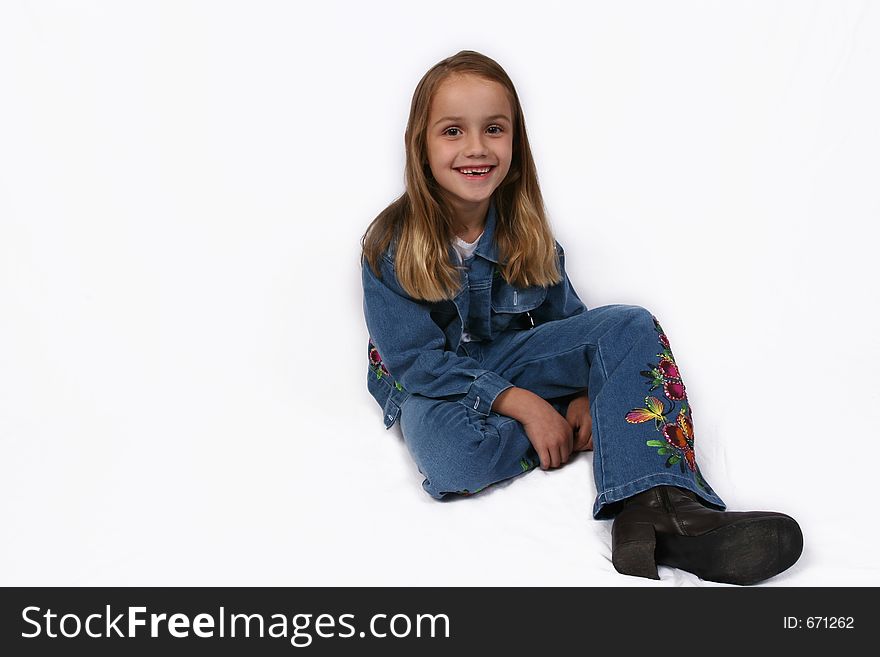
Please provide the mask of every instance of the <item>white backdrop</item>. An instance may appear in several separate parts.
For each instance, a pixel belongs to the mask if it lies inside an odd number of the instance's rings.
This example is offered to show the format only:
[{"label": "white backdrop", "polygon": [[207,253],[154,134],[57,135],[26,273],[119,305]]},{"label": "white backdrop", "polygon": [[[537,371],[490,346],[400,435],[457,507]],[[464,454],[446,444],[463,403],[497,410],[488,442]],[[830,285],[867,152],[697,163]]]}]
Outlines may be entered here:
[{"label": "white backdrop", "polygon": [[403,130],[413,89],[428,67],[463,48],[482,51],[503,65],[519,88],[553,230],[566,249],[569,276],[588,307],[627,302],[649,307],[664,324],[689,389],[702,471],[732,510],[773,509],[793,514],[803,525],[806,549],[798,565],[765,585],[880,585],[875,498],[880,317],[875,271],[880,203],[880,6],[870,1],[684,2],[515,2],[486,5],[397,2],[3,2],[0,14],[0,585],[703,585],[695,576],[661,567],[661,582],[618,576],[610,563],[610,522],[593,521],[591,454],[555,472],[534,472],[471,498],[438,503],[425,494],[397,427],[384,431],[381,411],[366,391],[366,333],[361,306],[359,239],[371,219],[403,190]]}]

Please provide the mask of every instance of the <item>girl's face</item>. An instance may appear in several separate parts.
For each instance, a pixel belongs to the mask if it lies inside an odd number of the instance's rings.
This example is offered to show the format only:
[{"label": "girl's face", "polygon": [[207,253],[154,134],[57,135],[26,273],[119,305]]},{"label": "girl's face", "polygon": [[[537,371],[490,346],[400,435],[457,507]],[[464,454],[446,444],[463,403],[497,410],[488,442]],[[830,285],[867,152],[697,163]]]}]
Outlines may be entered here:
[{"label": "girl's face", "polygon": [[427,130],[427,157],[432,174],[455,209],[463,216],[487,211],[491,196],[507,175],[511,164],[513,141],[512,109],[505,88],[499,83],[469,74],[450,76],[439,85],[431,102]]}]

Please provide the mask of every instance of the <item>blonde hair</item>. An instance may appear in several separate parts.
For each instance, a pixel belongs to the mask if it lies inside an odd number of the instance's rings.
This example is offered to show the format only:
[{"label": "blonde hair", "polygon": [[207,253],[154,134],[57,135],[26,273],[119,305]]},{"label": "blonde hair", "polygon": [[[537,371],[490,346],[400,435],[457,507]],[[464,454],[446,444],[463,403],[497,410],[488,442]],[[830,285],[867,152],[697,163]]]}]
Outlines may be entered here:
[{"label": "blonde hair", "polygon": [[497,245],[501,274],[508,283],[521,287],[536,285],[548,286],[561,281],[553,236],[546,218],[535,166],[527,136],[522,108],[514,86],[506,72],[491,58],[473,51],[464,50],[437,63],[420,80],[413,95],[405,136],[406,157],[404,193],[381,212],[371,223],[362,237],[362,261],[366,259],[374,273],[381,278],[379,259],[396,237],[395,274],[402,288],[413,298],[431,302],[454,298],[461,285],[460,273],[449,257],[449,241],[453,235],[453,210],[440,192],[440,187],[431,174],[427,156],[427,127],[430,105],[436,90],[447,77],[454,74],[471,74],[501,84],[508,94],[513,114],[513,149],[511,165],[507,175],[493,194],[496,213],[494,236]]}]

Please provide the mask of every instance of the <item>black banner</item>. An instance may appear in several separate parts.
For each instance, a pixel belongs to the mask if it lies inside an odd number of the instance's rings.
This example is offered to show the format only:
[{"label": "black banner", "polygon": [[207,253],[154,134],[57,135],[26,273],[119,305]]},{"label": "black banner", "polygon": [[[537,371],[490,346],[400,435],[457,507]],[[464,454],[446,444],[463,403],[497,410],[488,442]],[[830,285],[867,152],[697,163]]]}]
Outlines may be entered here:
[{"label": "black banner", "polygon": [[695,649],[854,648],[880,636],[873,599],[875,588],[705,588],[105,588],[9,588],[2,591],[0,647],[6,655],[86,654],[91,655],[150,654],[172,655],[211,654],[335,655],[346,654],[437,654],[542,650],[553,648],[624,651],[644,647],[659,653]]}]

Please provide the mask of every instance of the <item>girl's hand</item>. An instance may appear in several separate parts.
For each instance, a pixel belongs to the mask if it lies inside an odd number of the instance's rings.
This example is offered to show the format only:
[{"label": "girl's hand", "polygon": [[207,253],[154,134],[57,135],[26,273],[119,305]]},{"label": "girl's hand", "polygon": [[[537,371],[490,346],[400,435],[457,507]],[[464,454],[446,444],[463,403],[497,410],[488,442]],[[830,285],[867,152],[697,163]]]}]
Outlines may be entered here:
[{"label": "girl's hand", "polygon": [[523,426],[528,438],[538,455],[543,469],[561,466],[569,460],[574,444],[572,427],[552,405],[542,398],[528,390],[512,386],[499,394],[492,406],[493,410],[499,413],[519,420]]},{"label": "girl's hand", "polygon": [[573,435],[572,428],[553,406],[542,399],[543,405],[538,407],[523,424],[528,438],[532,444],[540,459],[542,469],[559,467],[568,462],[573,449]]},{"label": "girl's hand", "polygon": [[583,451],[592,450],[592,421],[590,411],[589,401],[586,391],[582,396],[578,396],[570,402],[566,412],[566,420],[574,434],[573,451]]}]

